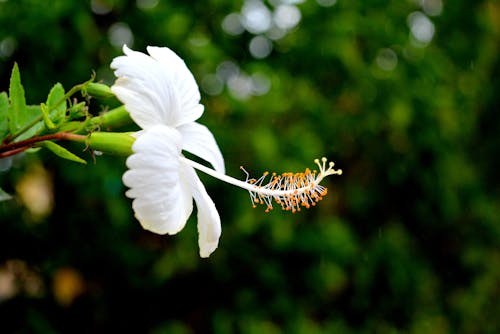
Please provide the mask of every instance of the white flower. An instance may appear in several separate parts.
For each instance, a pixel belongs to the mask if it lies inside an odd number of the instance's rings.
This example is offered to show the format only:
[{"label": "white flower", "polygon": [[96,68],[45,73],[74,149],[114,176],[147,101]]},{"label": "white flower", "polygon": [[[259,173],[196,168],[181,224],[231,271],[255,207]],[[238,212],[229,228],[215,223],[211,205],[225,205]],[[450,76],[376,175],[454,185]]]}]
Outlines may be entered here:
[{"label": "white flower", "polygon": [[[215,206],[195,172],[195,168],[218,179],[247,190],[254,207],[258,204],[264,204],[267,211],[272,210],[274,201],[285,210],[294,212],[316,205],[327,193],[327,189],[320,184],[325,177],[332,175],[341,175],[343,171],[333,169],[334,162],[327,163],[327,159],[314,160],[320,171],[307,170],[302,173],[265,173],[258,179],[250,178],[247,172],[245,181],[238,180],[225,174],[223,157],[211,132],[204,126],[195,122],[203,113],[198,87],[193,76],[182,60],[168,48],[148,47],[148,55],[130,50],[125,45],[124,50],[125,55],[115,58],[111,65],[118,78],[111,89],[118,98],[124,103],[132,118],[143,130],[139,132],[132,148],[134,152],[127,160],[128,171],[123,175],[123,182],[130,188],[125,195],[132,198],[135,215],[145,229],[161,234],[176,234],[183,228],[192,211],[192,198],[197,203],[200,256],[207,257],[216,249],[221,232],[220,218]],[[182,156],[182,150],[195,154],[210,163],[214,170]]]},{"label": "white flower", "polygon": [[214,204],[206,192],[194,169],[181,160],[181,150],[185,150],[202,158],[211,164],[218,173],[225,174],[224,163],[222,155],[213,135],[205,126],[195,122],[203,113],[203,106],[199,103],[200,97],[199,89],[193,76],[181,58],[168,48],[148,47],[149,56],[140,52],[133,51],[124,46],[123,50],[126,56],[121,56],[114,59],[111,65],[118,79],[112,87],[112,91],[125,106],[131,117],[143,130],[138,133],[133,148],[134,153],[127,160],[128,171],[123,175],[123,182],[130,188],[125,195],[133,199],[133,207],[136,217],[144,228],[159,234],[175,234],[183,228],[192,211],[192,198],[197,203],[200,256],[207,257],[216,249],[221,232],[220,219]]},{"label": "white flower", "polygon": [[136,217],[144,228],[160,234],[174,234],[179,232],[184,226],[193,209],[192,202],[194,197],[197,205],[200,257],[207,257],[216,249],[221,232],[220,218],[215,206],[193,168],[180,160],[182,145],[182,138],[180,132],[170,126],[157,125],[143,132],[136,140],[133,145],[134,153],[126,161],[129,170],[123,174],[123,182],[130,188],[125,195],[133,199],[133,205]]}]

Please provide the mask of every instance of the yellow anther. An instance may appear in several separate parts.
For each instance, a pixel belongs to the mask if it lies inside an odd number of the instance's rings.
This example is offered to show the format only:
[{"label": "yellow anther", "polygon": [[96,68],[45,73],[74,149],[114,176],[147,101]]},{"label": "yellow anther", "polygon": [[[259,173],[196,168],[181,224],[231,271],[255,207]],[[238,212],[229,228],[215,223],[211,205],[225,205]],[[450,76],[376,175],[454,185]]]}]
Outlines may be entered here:
[{"label": "yellow anther", "polygon": [[[336,174],[340,175],[342,171],[333,169],[334,163],[330,161],[326,167],[327,159],[323,158],[314,160],[315,164],[319,167],[319,172],[308,168],[303,172],[291,173],[293,172],[284,172],[280,174],[274,173],[264,172],[260,178],[256,179],[251,178],[244,168],[240,167],[245,173],[246,177],[245,182],[254,188],[248,188],[253,205],[257,204],[266,205],[266,213],[271,210],[273,201],[282,207],[283,210],[295,212],[300,211],[301,207],[309,208],[316,205],[327,193],[327,188],[320,185],[321,181],[327,176]],[[270,176],[269,181],[264,182],[269,174]]]}]

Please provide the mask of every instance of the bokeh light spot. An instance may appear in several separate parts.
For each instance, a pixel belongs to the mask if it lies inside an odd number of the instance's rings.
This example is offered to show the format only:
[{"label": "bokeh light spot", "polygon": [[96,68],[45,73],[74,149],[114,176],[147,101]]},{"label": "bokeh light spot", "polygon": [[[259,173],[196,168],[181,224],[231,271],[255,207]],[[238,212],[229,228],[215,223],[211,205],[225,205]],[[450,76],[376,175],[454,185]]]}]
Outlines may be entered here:
[{"label": "bokeh light spot", "polygon": [[12,37],[7,37],[0,41],[0,58],[1,58],[5,59],[10,57],[14,52],[17,46],[17,44],[16,40]]},{"label": "bokeh light spot", "polygon": [[74,300],[84,292],[84,280],[79,272],[72,268],[60,268],[54,273],[53,282],[53,290],[54,296],[58,303],[63,306],[68,306],[72,304]]},{"label": "bokeh light spot", "polygon": [[108,31],[108,37],[111,44],[116,47],[121,48],[125,44],[130,47],[134,46],[133,45],[134,39],[133,34],[131,30],[127,24],[122,22],[119,22],[112,24]]},{"label": "bokeh light spot", "polygon": [[247,0],[243,6],[241,11],[242,15],[242,23],[246,30],[254,34],[258,34],[266,32],[271,26],[272,22],[272,16],[271,12],[261,1],[255,0]]},{"label": "bokeh light spot", "polygon": [[433,23],[426,15],[421,12],[412,12],[408,17],[407,21],[411,31],[412,36],[419,42],[424,44],[428,44],[432,39],[435,32],[435,28]]},{"label": "bokeh light spot", "polygon": [[323,7],[329,7],[334,6],[337,2],[337,0],[316,0],[317,4]]},{"label": "bokeh light spot", "polygon": [[245,29],[241,23],[242,19],[241,15],[237,13],[231,13],[226,16],[223,20],[221,25],[223,29],[227,34],[235,36],[238,35],[242,34],[245,30]]},{"label": "bokeh light spot", "polygon": [[271,87],[271,82],[269,78],[265,75],[261,73],[255,73],[251,75],[252,84],[253,88],[253,94],[256,95],[264,95],[268,93]]},{"label": "bokeh light spot", "polygon": [[17,183],[15,187],[19,198],[35,221],[41,220],[51,213],[54,205],[53,183],[51,178],[47,171],[40,165],[34,165]]},{"label": "bokeh light spot", "polygon": [[437,16],[441,14],[442,13],[443,5],[442,0],[419,0],[420,5],[422,9],[427,15],[432,16]]},{"label": "bokeh light spot", "polygon": [[137,7],[144,10],[152,9],[156,7],[158,5],[159,1],[160,0],[137,0],[136,3]]},{"label": "bokeh light spot", "polygon": [[232,96],[238,99],[243,100],[248,99],[252,95],[253,87],[253,83],[250,77],[246,75],[237,75],[239,76],[234,76],[229,79],[227,83],[230,92]]},{"label": "bokeh light spot", "polygon": [[113,8],[113,3],[109,1],[101,0],[91,0],[91,4],[90,2],[92,12],[99,15],[105,15],[111,12]]},{"label": "bokeh light spot", "polygon": [[222,93],[224,87],[224,83],[217,75],[213,74],[209,74],[205,76],[204,76],[201,82],[201,87],[204,92],[208,94],[213,96]]},{"label": "bokeh light spot", "polygon": [[395,69],[397,65],[398,61],[398,58],[396,54],[392,49],[389,48],[379,49],[376,59],[376,63],[382,70],[387,71],[391,71]]},{"label": "bokeh light spot", "polygon": [[266,57],[272,52],[273,46],[272,42],[267,38],[263,36],[256,36],[250,41],[249,46],[249,50],[251,54],[254,58],[261,59],[265,58]]},{"label": "bokeh light spot", "polygon": [[295,6],[291,5],[279,5],[274,12],[274,22],[278,28],[285,29],[285,30],[294,28],[301,20],[301,13],[299,9]]},{"label": "bokeh light spot", "polygon": [[224,61],[217,66],[216,73],[217,77],[224,82],[226,82],[231,78],[235,76],[239,76],[240,70],[237,64],[231,61]]}]

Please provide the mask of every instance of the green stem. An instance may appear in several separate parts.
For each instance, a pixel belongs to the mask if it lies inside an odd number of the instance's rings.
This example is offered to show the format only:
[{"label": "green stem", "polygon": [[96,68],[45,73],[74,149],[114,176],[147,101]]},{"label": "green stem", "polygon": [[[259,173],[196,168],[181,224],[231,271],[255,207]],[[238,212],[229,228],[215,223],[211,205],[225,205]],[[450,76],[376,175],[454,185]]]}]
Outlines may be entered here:
[{"label": "green stem", "polygon": [[35,137],[31,138],[21,141],[0,146],[0,158],[9,156],[14,155],[32,147],[37,143],[49,140],[68,140],[72,141],[85,142],[88,136],[79,135],[70,133],[62,132],[59,133],[51,134],[43,136]]}]

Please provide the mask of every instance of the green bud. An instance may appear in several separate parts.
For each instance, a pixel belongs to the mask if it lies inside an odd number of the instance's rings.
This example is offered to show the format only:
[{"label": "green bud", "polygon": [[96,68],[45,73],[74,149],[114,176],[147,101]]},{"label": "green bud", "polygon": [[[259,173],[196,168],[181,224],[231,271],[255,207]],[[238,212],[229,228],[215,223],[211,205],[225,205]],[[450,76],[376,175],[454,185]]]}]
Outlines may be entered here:
[{"label": "green bud", "polygon": [[85,102],[79,102],[81,103],[74,104],[70,107],[69,114],[70,119],[74,119],[82,117],[86,115],[87,113],[87,107]]},{"label": "green bud", "polygon": [[135,138],[131,136],[132,133],[103,132],[93,132],[88,138],[86,143],[91,149],[99,151],[106,153],[127,156],[131,155],[133,153],[132,148]]}]

